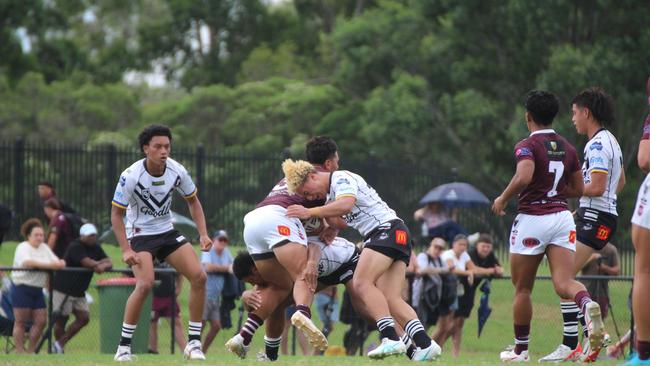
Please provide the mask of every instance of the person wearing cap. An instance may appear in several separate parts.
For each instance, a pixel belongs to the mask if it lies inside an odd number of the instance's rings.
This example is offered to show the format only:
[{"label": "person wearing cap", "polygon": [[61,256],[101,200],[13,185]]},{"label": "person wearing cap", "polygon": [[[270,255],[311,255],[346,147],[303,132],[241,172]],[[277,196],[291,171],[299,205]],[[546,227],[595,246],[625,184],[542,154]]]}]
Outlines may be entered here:
[{"label": "person wearing cap", "polygon": [[205,303],[203,314],[203,321],[204,325],[209,322],[210,328],[203,342],[203,352],[206,353],[213,340],[221,328],[220,316],[221,294],[223,290],[226,276],[231,270],[233,258],[227,247],[229,243],[229,238],[226,230],[218,230],[213,234],[212,245],[211,249],[207,252],[203,252],[201,260],[203,268],[207,275]]},{"label": "person wearing cap", "polygon": [[[98,242],[97,229],[92,223],[86,223],[80,227],[79,238],[72,241],[65,254],[64,259],[68,268],[86,268],[92,271],[56,271],[53,281],[53,309],[57,316],[54,327],[54,334],[55,338],[54,349],[55,353],[63,353],[66,343],[89,323],[89,308],[85,293],[92,279],[93,273],[101,273],[112,268],[112,263]],[[68,318],[71,313],[75,315],[75,321],[65,329]]]}]

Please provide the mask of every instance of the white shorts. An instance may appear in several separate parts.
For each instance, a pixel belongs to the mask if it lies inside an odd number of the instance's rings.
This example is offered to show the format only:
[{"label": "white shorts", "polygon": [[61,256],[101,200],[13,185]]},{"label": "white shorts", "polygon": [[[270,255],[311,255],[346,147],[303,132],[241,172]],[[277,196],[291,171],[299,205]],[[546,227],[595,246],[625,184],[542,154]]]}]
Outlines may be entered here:
[{"label": "white shorts", "polygon": [[648,207],[648,203],[650,199],[650,174],[648,174],[639,189],[639,190],[635,207],[631,222],[636,225],[650,230],[650,208]]},{"label": "white shorts", "polygon": [[244,216],[244,239],[248,251],[255,260],[273,258],[273,247],[291,242],[301,244],[307,246],[307,236],[304,228],[299,219],[286,217],[286,209],[277,205],[270,205],[257,208]]},{"label": "white shorts", "polygon": [[510,252],[515,254],[530,255],[536,255],[544,253],[548,245],[555,245],[575,251],[576,232],[576,228],[573,217],[569,211],[564,211],[545,215],[538,215],[518,214],[513,223],[510,235]]}]

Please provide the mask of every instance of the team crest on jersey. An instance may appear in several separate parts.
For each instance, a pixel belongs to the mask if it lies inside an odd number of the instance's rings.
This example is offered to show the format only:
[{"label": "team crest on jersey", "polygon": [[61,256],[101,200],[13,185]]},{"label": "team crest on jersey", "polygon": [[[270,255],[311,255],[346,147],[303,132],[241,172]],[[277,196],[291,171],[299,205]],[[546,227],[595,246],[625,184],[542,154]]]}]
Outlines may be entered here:
[{"label": "team crest on jersey", "polygon": [[149,189],[143,189],[142,188],[141,193],[143,200],[148,200],[150,197],[150,193]]},{"label": "team crest on jersey", "polygon": [[401,230],[396,230],[395,233],[395,242],[399,245],[407,245],[408,237],[407,233],[405,231]]},{"label": "team crest on jersey", "polygon": [[126,178],[125,176],[121,176],[119,182],[120,186],[123,186],[121,187],[125,186],[126,182]]},{"label": "team crest on jersey", "polygon": [[555,151],[556,149],[557,151],[557,143],[554,141],[550,141],[550,143],[551,149]]},{"label": "team crest on jersey", "polygon": [[278,233],[283,236],[290,236],[291,232],[291,230],[289,227],[282,225],[278,225],[280,226],[277,226]]}]

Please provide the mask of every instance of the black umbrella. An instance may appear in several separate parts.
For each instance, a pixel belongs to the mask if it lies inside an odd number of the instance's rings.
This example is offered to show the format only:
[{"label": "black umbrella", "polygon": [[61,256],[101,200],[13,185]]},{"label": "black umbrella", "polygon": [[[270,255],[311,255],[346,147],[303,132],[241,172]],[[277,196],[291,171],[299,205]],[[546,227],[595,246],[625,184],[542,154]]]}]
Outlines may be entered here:
[{"label": "black umbrella", "polygon": [[454,182],[441,185],[436,187],[430,191],[418,202],[423,205],[430,203],[441,203],[448,207],[467,207],[483,205],[489,205],[490,201],[483,193],[473,186],[467,183],[459,182]]},{"label": "black umbrella", "polygon": [[484,326],[492,311],[492,310],[489,306],[489,302],[490,286],[491,285],[490,280],[486,280],[483,284],[480,289],[483,294],[480,300],[480,305],[477,312],[478,320],[478,337],[480,337],[482,331]]}]

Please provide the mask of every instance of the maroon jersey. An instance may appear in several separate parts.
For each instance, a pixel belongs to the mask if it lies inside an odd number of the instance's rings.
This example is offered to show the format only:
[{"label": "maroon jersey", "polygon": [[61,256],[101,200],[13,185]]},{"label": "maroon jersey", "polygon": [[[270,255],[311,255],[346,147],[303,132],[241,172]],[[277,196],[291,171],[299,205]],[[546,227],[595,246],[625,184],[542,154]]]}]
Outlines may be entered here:
[{"label": "maroon jersey", "polygon": [[308,201],[298,194],[291,194],[288,190],[285,179],[279,181],[263,201],[262,201],[256,206],[257,208],[269,205],[277,205],[286,208],[294,204],[303,206],[308,208],[321,206],[325,204],[325,200]]},{"label": "maroon jersey", "polygon": [[643,131],[641,140],[645,140],[650,139],[650,113],[646,118],[643,127]]},{"label": "maroon jersey", "polygon": [[517,162],[528,159],[533,161],[535,165],[532,181],[519,195],[518,212],[531,215],[544,215],[567,210],[568,208],[566,194],[566,190],[571,174],[581,170],[577,153],[575,149],[568,141],[551,129],[534,132],[515,146],[515,155]]}]

